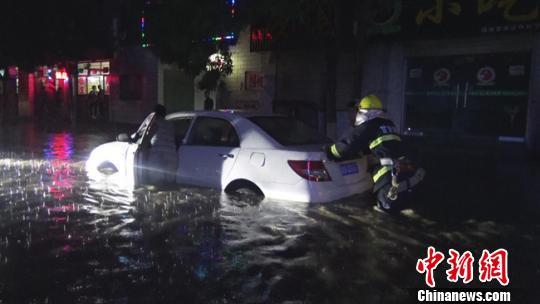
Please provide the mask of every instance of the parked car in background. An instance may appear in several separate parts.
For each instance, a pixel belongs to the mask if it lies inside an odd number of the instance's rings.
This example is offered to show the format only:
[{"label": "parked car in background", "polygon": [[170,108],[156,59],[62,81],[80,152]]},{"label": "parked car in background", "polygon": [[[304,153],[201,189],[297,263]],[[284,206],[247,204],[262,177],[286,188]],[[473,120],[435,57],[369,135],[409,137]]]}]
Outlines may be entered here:
[{"label": "parked car in background", "polygon": [[[372,186],[371,178],[367,171],[365,158],[355,159],[339,163],[327,160],[321,148],[331,141],[303,123],[289,117],[252,114],[230,111],[211,111],[209,112],[179,112],[170,114],[165,118],[174,125],[178,159],[178,166],[170,170],[176,173],[176,182],[182,184],[216,188],[229,193],[252,193],[275,199],[318,203],[331,201],[366,191]],[[151,149],[147,132],[153,124],[153,118],[149,117],[139,129],[144,134],[134,143],[127,134],[119,135],[119,141],[104,144],[94,149],[86,163],[86,169],[91,179],[136,186],[144,182],[145,170],[153,170],[145,165],[145,154]]]}]

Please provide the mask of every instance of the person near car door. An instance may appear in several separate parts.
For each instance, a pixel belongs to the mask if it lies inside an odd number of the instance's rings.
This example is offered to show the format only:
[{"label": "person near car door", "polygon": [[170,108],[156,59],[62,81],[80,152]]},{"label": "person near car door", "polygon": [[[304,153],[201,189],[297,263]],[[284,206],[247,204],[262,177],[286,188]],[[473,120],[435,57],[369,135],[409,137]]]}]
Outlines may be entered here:
[{"label": "person near car door", "polygon": [[158,185],[174,183],[175,182],[177,163],[176,147],[174,135],[174,128],[172,124],[165,119],[166,113],[166,108],[162,105],[159,104],[154,107],[154,121],[149,130],[150,142],[150,146],[148,152],[148,163],[147,161],[149,183]]},{"label": "person near car door", "polygon": [[356,158],[360,155],[371,155],[378,161],[371,170],[374,185],[373,190],[377,199],[376,208],[393,214],[404,208],[406,204],[407,193],[423,179],[424,170],[414,168],[409,160],[405,157],[401,139],[394,124],[385,114],[381,100],[375,95],[368,95],[357,102],[357,112],[354,127],[350,130],[337,142],[325,148],[328,158],[332,160],[339,161]]}]

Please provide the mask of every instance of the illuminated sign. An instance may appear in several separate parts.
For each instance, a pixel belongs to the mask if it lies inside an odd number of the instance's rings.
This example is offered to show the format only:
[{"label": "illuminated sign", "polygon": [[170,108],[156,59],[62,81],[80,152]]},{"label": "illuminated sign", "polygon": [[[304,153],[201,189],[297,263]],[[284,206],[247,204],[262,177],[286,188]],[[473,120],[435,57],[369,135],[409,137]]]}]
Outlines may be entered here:
[{"label": "illuminated sign", "polygon": [[81,76],[87,76],[91,75],[92,76],[109,75],[110,73],[110,62],[108,61],[97,61],[95,62],[79,62],[77,68],[78,66],[78,75]]},{"label": "illuminated sign", "polygon": [[260,28],[252,27],[250,35],[250,51],[254,52],[261,51],[267,51],[273,49],[273,37],[272,33],[268,30],[264,28]]},{"label": "illuminated sign", "polygon": [[67,80],[68,78],[67,72],[63,71],[57,71],[55,74],[55,78],[59,80]]},{"label": "illuminated sign", "polygon": [[11,66],[9,67],[8,68],[8,73],[9,77],[13,78],[17,78],[19,70],[18,71],[18,67]]}]

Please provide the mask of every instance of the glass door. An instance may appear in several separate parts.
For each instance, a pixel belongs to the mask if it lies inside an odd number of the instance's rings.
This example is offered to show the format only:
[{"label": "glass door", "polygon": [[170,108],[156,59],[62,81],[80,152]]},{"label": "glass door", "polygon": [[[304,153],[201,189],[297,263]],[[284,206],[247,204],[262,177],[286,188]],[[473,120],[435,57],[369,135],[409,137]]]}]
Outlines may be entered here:
[{"label": "glass door", "polygon": [[407,80],[405,96],[406,108],[406,127],[410,132],[439,133],[446,133],[460,136],[503,136],[524,137],[525,131],[529,82],[530,55],[526,53],[501,53],[499,54],[469,55],[438,57],[416,58],[408,58]]}]

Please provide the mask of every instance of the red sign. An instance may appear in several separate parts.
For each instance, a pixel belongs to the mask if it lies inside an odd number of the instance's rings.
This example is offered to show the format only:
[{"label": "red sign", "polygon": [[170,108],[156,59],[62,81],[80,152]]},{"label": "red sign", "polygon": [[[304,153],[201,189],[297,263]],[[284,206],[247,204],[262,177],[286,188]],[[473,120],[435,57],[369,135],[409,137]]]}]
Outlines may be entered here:
[{"label": "red sign", "polygon": [[8,67],[8,75],[12,78],[16,78],[18,75],[18,68],[13,66],[9,66],[11,67]]},{"label": "red sign", "polygon": [[87,81],[86,77],[79,77],[78,80],[78,93],[79,95],[83,95],[87,94]]},{"label": "red sign", "polygon": [[261,73],[253,72],[245,72],[245,84],[246,90],[262,90],[264,87],[264,77]]}]

